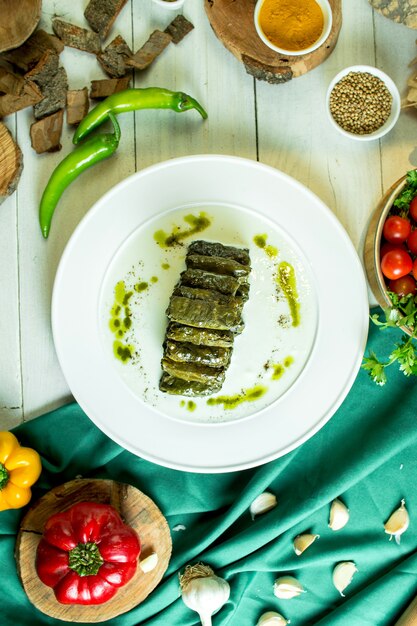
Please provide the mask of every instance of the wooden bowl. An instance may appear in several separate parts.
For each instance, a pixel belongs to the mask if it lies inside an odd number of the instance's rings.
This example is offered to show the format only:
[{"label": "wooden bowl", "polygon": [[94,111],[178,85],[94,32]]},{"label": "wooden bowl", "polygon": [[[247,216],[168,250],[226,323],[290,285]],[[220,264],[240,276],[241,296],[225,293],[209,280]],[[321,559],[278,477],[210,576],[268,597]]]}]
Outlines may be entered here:
[{"label": "wooden bowl", "polygon": [[[394,201],[406,184],[406,175],[405,175],[393,184],[380,201],[371,217],[366,236],[364,250],[364,260],[365,268],[369,284],[373,294],[379,305],[383,308],[391,307],[392,303],[388,295],[385,280],[381,270],[380,261],[380,252],[383,227]],[[401,329],[411,336],[412,331],[407,327],[401,325]]]},{"label": "wooden bowl", "polygon": [[[161,580],[168,566],[172,548],[171,538],[168,523],[153,501],[133,486],[109,480],[95,479],[76,479],[53,489],[33,504],[23,519],[17,539],[15,553],[18,571],[22,584],[29,599],[40,611],[53,618],[70,622],[96,623],[111,619],[137,606],[148,596]],[[138,565],[135,575],[126,585],[118,590],[115,596],[103,604],[90,606],[61,604],[56,600],[53,590],[41,582],[37,575],[35,566],[36,550],[42,536],[45,523],[51,515],[66,510],[78,502],[89,501],[112,505],[120,514],[125,522],[137,531],[141,542],[141,560],[153,552],[158,554],[158,565],[150,572],[144,573]]]},{"label": "wooden bowl", "polygon": [[16,48],[23,44],[33,32],[39,22],[41,13],[42,0],[0,0],[0,52]]}]

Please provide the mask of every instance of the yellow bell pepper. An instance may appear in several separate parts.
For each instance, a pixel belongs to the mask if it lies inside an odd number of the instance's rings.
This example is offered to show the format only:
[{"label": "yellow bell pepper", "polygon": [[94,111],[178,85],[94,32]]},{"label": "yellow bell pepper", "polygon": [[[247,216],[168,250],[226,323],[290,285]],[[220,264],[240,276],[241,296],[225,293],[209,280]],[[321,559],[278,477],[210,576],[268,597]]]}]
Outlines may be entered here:
[{"label": "yellow bell pepper", "polygon": [[17,439],[11,432],[5,431],[0,431],[0,511],[10,509],[20,508],[26,505],[31,499],[31,491],[30,487],[36,482],[40,475],[42,468],[39,454],[34,450],[29,448],[21,447]]}]

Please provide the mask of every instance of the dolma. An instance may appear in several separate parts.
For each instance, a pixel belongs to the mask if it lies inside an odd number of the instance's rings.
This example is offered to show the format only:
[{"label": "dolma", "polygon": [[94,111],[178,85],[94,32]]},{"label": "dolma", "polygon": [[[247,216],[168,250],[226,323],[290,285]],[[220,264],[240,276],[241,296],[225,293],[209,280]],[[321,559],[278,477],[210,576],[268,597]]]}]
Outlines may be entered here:
[{"label": "dolma", "polygon": [[171,339],[180,342],[187,342],[198,345],[225,347],[232,347],[234,336],[232,332],[227,330],[208,329],[192,327],[172,322],[168,326],[166,334],[167,339]]},{"label": "dolma", "polygon": [[197,346],[191,343],[185,342],[178,342],[167,340],[165,346],[165,355],[170,359],[177,362],[191,363],[204,365],[210,367],[220,367],[227,366],[230,360],[231,350],[226,348],[203,346]]},{"label": "dolma", "polygon": [[250,271],[250,267],[242,264],[232,259],[225,258],[218,256],[207,256],[195,254],[188,254],[186,260],[187,268],[198,269],[222,275],[228,275],[245,279],[248,275]]},{"label": "dolma", "polygon": [[181,363],[173,361],[165,356],[162,360],[162,366],[163,370],[172,376],[180,378],[187,381],[193,381],[209,385],[216,385],[224,383],[225,373],[225,368],[215,368],[189,363]]},{"label": "dolma", "polygon": [[202,240],[196,240],[191,243],[188,249],[188,254],[190,255],[197,254],[209,256],[217,256],[232,259],[244,265],[250,265],[249,250],[244,248],[238,248],[231,246],[226,246],[217,242],[209,242]]},{"label": "dolma", "polygon": [[234,332],[241,332],[243,325],[241,314],[242,308],[241,304],[224,304],[200,300],[191,300],[188,298],[172,296],[170,302],[167,312],[168,318],[173,321],[191,326],[203,328],[225,330],[231,330]]},{"label": "dolma", "polygon": [[171,394],[192,397],[210,395],[220,390],[221,384],[217,386],[213,384],[209,385],[193,381],[188,381],[171,375],[163,371],[159,386],[161,391]]},{"label": "dolma", "polygon": [[235,295],[240,284],[239,280],[232,276],[220,275],[202,270],[189,268],[181,274],[181,284],[193,287],[214,290],[224,294]]}]

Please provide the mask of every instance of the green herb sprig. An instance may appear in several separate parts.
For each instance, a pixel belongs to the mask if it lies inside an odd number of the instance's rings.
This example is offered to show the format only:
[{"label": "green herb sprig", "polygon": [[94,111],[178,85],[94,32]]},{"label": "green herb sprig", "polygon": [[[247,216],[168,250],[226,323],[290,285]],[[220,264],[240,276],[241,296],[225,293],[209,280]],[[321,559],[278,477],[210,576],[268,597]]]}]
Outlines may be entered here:
[{"label": "green herb sprig", "polygon": [[414,332],[409,336],[404,334],[400,343],[395,344],[395,348],[391,353],[386,361],[381,361],[372,350],[369,356],[363,359],[362,368],[367,371],[372,380],[377,384],[383,386],[387,381],[386,368],[397,362],[400,370],[406,376],[412,375],[417,376],[417,353],[415,341],[417,328],[417,297],[410,294],[406,296],[400,296],[392,292],[387,292],[390,298],[393,306],[384,310],[384,314],[385,320],[381,321],[379,313],[371,316],[371,321],[383,330],[387,328],[406,326]]},{"label": "green herb sprig", "polygon": [[417,170],[412,170],[407,173],[406,180],[406,185],[402,191],[393,203],[393,207],[400,210],[398,211],[392,211],[392,213],[396,213],[400,214],[404,216],[408,216],[410,203],[417,194]]}]

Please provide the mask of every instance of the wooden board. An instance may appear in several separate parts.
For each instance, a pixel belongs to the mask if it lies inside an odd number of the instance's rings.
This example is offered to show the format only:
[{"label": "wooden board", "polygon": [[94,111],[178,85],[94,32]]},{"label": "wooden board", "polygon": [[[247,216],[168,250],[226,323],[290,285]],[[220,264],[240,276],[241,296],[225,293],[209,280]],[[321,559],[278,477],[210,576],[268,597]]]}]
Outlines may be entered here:
[{"label": "wooden board", "polygon": [[[66,483],[50,491],[33,505],[22,521],[17,540],[15,553],[18,571],[24,588],[30,601],[42,612],[54,618],[74,622],[101,622],[117,616],[133,608],[144,600],[160,581],[167,568],[170,558],[172,546],[169,528],[164,516],[150,498],[137,489],[129,485],[109,480],[79,479]],[[102,605],[90,606],[60,604],[56,599],[52,589],[41,582],[36,574],[35,563],[36,550],[41,537],[45,523],[51,515],[66,510],[75,504],[83,501],[91,501],[111,505],[118,510],[125,522],[137,531],[141,542],[141,560],[153,552],[158,553],[158,563],[155,569],[145,574],[138,566],[135,576],[128,584],[118,590],[114,597]]]},{"label": "wooden board", "polygon": [[0,121],[0,203],[15,191],[18,184],[23,167],[23,158],[22,153],[18,145],[14,141],[7,127]]},{"label": "wooden board", "polygon": [[304,74],[322,63],[331,53],[336,45],[342,22],[341,0],[329,0],[333,13],[333,23],[331,32],[324,44],[314,51],[308,54],[299,56],[284,56],[272,50],[264,44],[257,34],[254,23],[254,13],[256,0],[241,0],[237,2],[230,2],[230,0],[205,0],[205,9],[213,30],[229,51],[244,64],[246,71],[257,79],[266,81],[272,84],[282,83]]},{"label": "wooden board", "polygon": [[412,0],[395,0],[394,2],[391,0],[369,0],[371,6],[380,12],[381,14],[397,23],[401,23],[410,28],[417,29],[417,4]]}]

